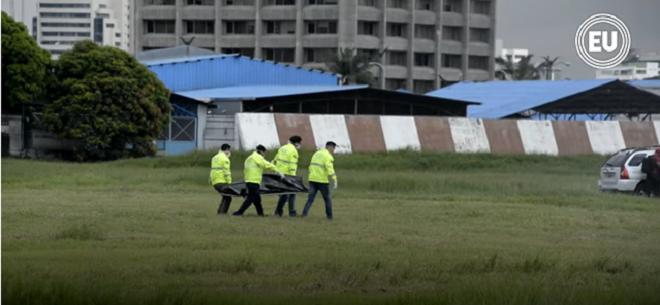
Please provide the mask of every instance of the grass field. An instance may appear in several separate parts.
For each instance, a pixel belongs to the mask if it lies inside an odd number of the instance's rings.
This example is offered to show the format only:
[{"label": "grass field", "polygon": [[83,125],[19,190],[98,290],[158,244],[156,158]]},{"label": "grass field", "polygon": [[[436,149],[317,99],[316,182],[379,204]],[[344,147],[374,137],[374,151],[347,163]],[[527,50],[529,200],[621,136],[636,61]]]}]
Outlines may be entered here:
[{"label": "grass field", "polygon": [[[219,196],[206,184],[211,153],[200,153],[187,156],[85,164],[10,160],[2,160],[2,304],[483,304],[660,304],[660,200],[597,192],[597,172],[603,157],[556,158],[536,157],[497,157],[481,155],[437,155],[402,152],[387,154],[341,156],[336,159],[340,189],[333,193],[335,221],[325,221],[322,199],[318,198],[309,218],[259,218],[252,207],[244,218],[215,216]],[[275,197],[264,197],[267,214],[273,213]],[[241,169],[243,154],[233,155],[234,168]],[[298,196],[298,208],[301,212],[305,196]],[[237,210],[241,200],[235,199],[230,210]],[[240,170],[234,171],[235,180],[242,177]],[[304,154],[302,163],[307,164],[310,154]]]}]

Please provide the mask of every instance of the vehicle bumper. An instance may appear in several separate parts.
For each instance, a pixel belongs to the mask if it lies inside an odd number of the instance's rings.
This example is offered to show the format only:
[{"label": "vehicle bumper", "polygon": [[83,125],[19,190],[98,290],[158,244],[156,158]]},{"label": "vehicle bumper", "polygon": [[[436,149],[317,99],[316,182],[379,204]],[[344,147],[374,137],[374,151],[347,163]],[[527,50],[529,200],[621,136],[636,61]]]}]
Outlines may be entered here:
[{"label": "vehicle bumper", "polygon": [[628,179],[630,180],[621,180],[615,183],[608,183],[606,184],[599,181],[599,185],[598,186],[600,191],[604,191],[627,192],[633,192],[638,184],[640,180],[632,180]]}]

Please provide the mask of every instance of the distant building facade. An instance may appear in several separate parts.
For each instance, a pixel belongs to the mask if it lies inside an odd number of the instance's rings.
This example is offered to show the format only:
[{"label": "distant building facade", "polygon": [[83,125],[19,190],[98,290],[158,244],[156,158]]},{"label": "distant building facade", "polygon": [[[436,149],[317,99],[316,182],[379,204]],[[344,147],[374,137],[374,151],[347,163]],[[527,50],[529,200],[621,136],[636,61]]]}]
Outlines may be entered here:
[{"label": "distant building facade", "polygon": [[36,33],[37,42],[56,58],[62,53],[72,48],[73,44],[82,40],[91,40],[98,44],[116,47],[130,52],[130,7],[131,1],[127,0],[37,0]]},{"label": "distant building facade", "polygon": [[[339,48],[355,48],[359,52],[370,56],[383,67],[384,82],[386,89],[404,89],[417,92],[428,92],[446,83],[462,80],[488,80],[492,78],[494,61],[495,1],[489,0],[258,0],[138,0],[134,7],[133,45],[136,52],[191,43],[195,46],[227,54],[236,53],[256,58],[323,69]],[[378,78],[382,72],[374,69],[374,73]]]},{"label": "distant building facade", "polygon": [[660,53],[654,53],[650,54],[639,55],[636,60],[628,62],[613,68],[596,71],[596,79],[610,79],[614,78],[622,80],[640,80],[649,78],[660,77]]},{"label": "distant building facade", "polygon": [[35,36],[36,28],[36,4],[37,0],[2,0],[1,4],[2,6],[2,11],[6,12],[10,16],[16,21],[24,24],[28,30],[30,35]]},{"label": "distant building facade", "polygon": [[517,63],[521,61],[522,59],[523,58],[529,56],[529,49],[519,48],[502,48],[500,57],[507,58],[510,56],[512,59],[513,63]]}]

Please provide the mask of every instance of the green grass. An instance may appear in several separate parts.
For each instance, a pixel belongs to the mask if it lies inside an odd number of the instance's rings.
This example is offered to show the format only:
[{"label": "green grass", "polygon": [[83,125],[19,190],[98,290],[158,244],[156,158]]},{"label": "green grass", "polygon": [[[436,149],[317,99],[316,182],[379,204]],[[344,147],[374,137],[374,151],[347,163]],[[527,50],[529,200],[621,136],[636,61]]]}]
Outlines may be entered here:
[{"label": "green grass", "polygon": [[[201,152],[186,156],[84,164],[4,159],[2,163],[2,302],[8,304],[431,304],[660,304],[660,202],[652,199],[597,192],[596,183],[601,157],[561,158],[439,154],[421,154],[413,152],[341,156],[336,161],[340,189],[333,193],[335,221],[325,221],[322,200],[318,198],[309,218],[257,218],[253,208],[243,218],[219,217],[215,214],[219,197],[206,183],[211,152]],[[232,158],[235,169],[241,168],[244,153],[236,153]],[[276,197],[264,199],[266,212],[272,214]],[[296,202],[300,213],[305,198],[301,194]],[[310,153],[302,154],[302,163],[308,163]],[[239,208],[239,198],[232,203],[231,210]],[[234,171],[234,178],[241,179],[241,170]]]}]

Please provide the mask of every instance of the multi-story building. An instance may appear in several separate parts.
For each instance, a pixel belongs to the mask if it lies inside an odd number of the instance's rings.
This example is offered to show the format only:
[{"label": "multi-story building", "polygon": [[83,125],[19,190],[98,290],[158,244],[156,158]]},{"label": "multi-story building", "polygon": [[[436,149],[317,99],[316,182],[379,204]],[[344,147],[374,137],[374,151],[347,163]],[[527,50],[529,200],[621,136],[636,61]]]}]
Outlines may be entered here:
[{"label": "multi-story building", "polygon": [[28,30],[28,34],[35,36],[36,26],[36,0],[2,0],[1,3],[2,11],[6,12],[10,16],[16,21],[24,24]]},{"label": "multi-story building", "polygon": [[510,56],[512,59],[513,63],[517,63],[519,62],[525,57],[529,56],[529,51],[528,49],[518,48],[506,48],[502,49],[500,53],[501,53],[500,57],[506,58]]},{"label": "multi-story building", "polygon": [[262,0],[137,0],[134,7],[133,44],[136,51],[176,46],[185,43],[223,53],[238,53],[257,58],[317,68],[323,68],[339,48],[353,48],[361,53],[370,55],[383,69],[374,70],[376,75],[384,74],[384,84],[389,89],[405,89],[417,92],[427,92],[447,83],[462,80],[487,80],[492,78],[493,72],[495,9],[495,0]]},{"label": "multi-story building", "polygon": [[649,53],[638,56],[633,60],[613,68],[600,70],[596,70],[596,79],[605,79],[616,78],[622,80],[640,80],[648,78],[660,77],[660,53]]},{"label": "multi-story building", "polygon": [[36,37],[39,44],[56,58],[63,52],[72,48],[76,41],[91,40],[99,44],[117,47],[128,51],[130,40],[130,15],[129,0],[38,0],[37,7]]}]

